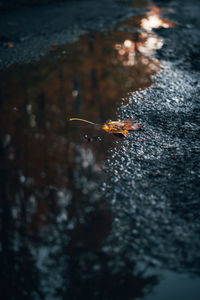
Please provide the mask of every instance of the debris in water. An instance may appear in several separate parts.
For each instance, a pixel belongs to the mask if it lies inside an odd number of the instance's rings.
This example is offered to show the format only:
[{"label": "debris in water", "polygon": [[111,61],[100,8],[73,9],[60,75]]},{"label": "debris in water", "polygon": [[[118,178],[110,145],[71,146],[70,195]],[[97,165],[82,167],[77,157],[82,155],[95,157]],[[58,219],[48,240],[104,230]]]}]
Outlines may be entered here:
[{"label": "debris in water", "polygon": [[55,49],[57,49],[57,44],[55,43],[51,45],[53,46],[52,47]]},{"label": "debris in water", "polygon": [[101,138],[99,136],[89,137],[88,135],[84,135],[84,139],[88,142],[92,142],[101,141]]},{"label": "debris in water", "polygon": [[7,47],[9,48],[13,48],[14,46],[15,45],[11,42],[8,42]]}]

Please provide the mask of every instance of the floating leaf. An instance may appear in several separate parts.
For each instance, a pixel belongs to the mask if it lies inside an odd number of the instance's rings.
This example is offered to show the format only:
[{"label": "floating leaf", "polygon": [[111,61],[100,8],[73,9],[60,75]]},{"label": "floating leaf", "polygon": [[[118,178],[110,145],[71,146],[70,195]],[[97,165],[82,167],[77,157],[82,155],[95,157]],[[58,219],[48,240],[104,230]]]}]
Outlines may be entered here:
[{"label": "floating leaf", "polygon": [[106,123],[102,125],[94,123],[93,122],[82,119],[76,118],[71,118],[68,120],[73,121],[79,121],[90,124],[95,126],[99,129],[101,129],[111,134],[115,134],[113,135],[128,137],[129,133],[129,131],[132,131],[137,130],[144,126],[144,124],[138,124],[135,119],[126,120],[110,121],[106,121]]},{"label": "floating leaf", "polygon": [[120,135],[122,135],[126,137],[129,135],[129,131],[132,131],[137,130],[144,126],[145,125],[136,123],[135,119],[131,119],[133,120],[127,120],[123,121],[119,120],[117,121],[107,121],[102,127],[102,129],[111,134]]}]

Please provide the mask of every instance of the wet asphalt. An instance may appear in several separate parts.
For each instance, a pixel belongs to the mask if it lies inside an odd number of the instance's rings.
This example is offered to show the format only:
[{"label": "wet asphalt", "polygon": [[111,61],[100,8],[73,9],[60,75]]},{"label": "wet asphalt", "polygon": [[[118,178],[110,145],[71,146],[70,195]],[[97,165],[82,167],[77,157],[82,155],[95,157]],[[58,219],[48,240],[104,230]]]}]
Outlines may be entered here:
[{"label": "wet asphalt", "polygon": [[[31,7],[23,6],[18,6],[11,9],[1,8],[0,12],[1,16],[0,21],[0,67],[5,68],[14,63],[27,63],[34,60],[38,60],[46,54],[52,49],[52,45],[62,45],[67,43],[71,43],[77,40],[80,36],[93,30],[101,31],[106,30],[113,29],[118,22],[130,16],[137,14],[140,10],[129,7],[122,1],[105,0],[96,2],[92,4],[90,0],[86,1],[71,1]],[[8,48],[7,43],[12,43],[14,47]]]},{"label": "wet asphalt", "polygon": [[118,117],[125,118],[135,117],[146,125],[142,131],[136,133],[128,140],[118,143],[113,151],[112,156],[108,163],[110,181],[107,185],[106,193],[113,201],[113,212],[115,219],[113,226],[113,235],[110,242],[117,244],[121,252],[127,254],[126,249],[130,248],[129,258],[137,256],[152,264],[187,273],[200,273],[199,255],[200,243],[200,228],[199,224],[200,210],[200,184],[199,154],[200,88],[199,74],[200,62],[199,50],[200,42],[199,20],[198,16],[199,6],[198,1],[180,1],[161,1],[156,3],[162,7],[171,9],[170,18],[177,22],[178,26],[173,28],[156,30],[157,34],[164,38],[164,47],[155,54],[161,61],[164,67],[164,71],[159,73],[155,80],[155,85],[142,91],[137,92],[130,96],[128,103],[121,106]]}]

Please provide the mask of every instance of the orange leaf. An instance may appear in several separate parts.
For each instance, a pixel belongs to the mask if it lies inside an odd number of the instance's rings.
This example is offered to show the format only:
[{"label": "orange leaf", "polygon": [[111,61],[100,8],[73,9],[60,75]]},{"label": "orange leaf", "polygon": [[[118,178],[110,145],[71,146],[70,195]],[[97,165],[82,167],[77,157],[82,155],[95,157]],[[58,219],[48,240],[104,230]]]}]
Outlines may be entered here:
[{"label": "orange leaf", "polygon": [[144,124],[140,124],[136,123],[135,119],[126,120],[122,121],[121,120],[115,121],[108,121],[104,124],[102,125],[96,124],[92,122],[83,119],[75,118],[71,118],[68,120],[73,121],[75,121],[73,120],[84,122],[93,125],[97,126],[98,129],[101,129],[111,134],[113,134],[119,136],[123,136],[128,137],[129,133],[129,131],[132,131],[137,130],[144,126]]},{"label": "orange leaf", "polygon": [[137,124],[135,120],[133,119],[134,120],[118,121],[107,121],[102,127],[102,129],[109,133],[114,134],[120,134],[126,137],[129,135],[129,131],[133,131],[138,129],[144,126],[143,124]]}]

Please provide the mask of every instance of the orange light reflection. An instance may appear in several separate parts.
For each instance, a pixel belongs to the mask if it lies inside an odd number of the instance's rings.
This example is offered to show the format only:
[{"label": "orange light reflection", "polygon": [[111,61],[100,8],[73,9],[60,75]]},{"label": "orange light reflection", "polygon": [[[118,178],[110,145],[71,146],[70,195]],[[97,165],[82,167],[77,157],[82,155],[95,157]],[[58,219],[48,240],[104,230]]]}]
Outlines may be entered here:
[{"label": "orange light reflection", "polygon": [[136,56],[137,54],[141,54],[145,56],[143,61],[144,64],[148,64],[149,62],[150,61],[146,58],[145,60],[145,57],[148,57],[148,58],[152,56],[154,51],[159,49],[161,48],[163,44],[163,40],[159,37],[152,33],[151,34],[143,32],[140,32],[138,38],[139,36],[138,41],[125,40],[124,42],[120,44],[120,43],[115,44],[115,48],[118,52],[119,55],[123,61],[123,65],[126,66],[132,66],[138,63],[137,62]]},{"label": "orange light reflection", "polygon": [[161,28],[167,28],[176,26],[177,25],[173,22],[169,20],[165,19],[160,16],[159,15],[156,11],[154,11],[147,14],[146,17],[141,20],[141,28],[147,31],[152,31],[152,29]]}]

